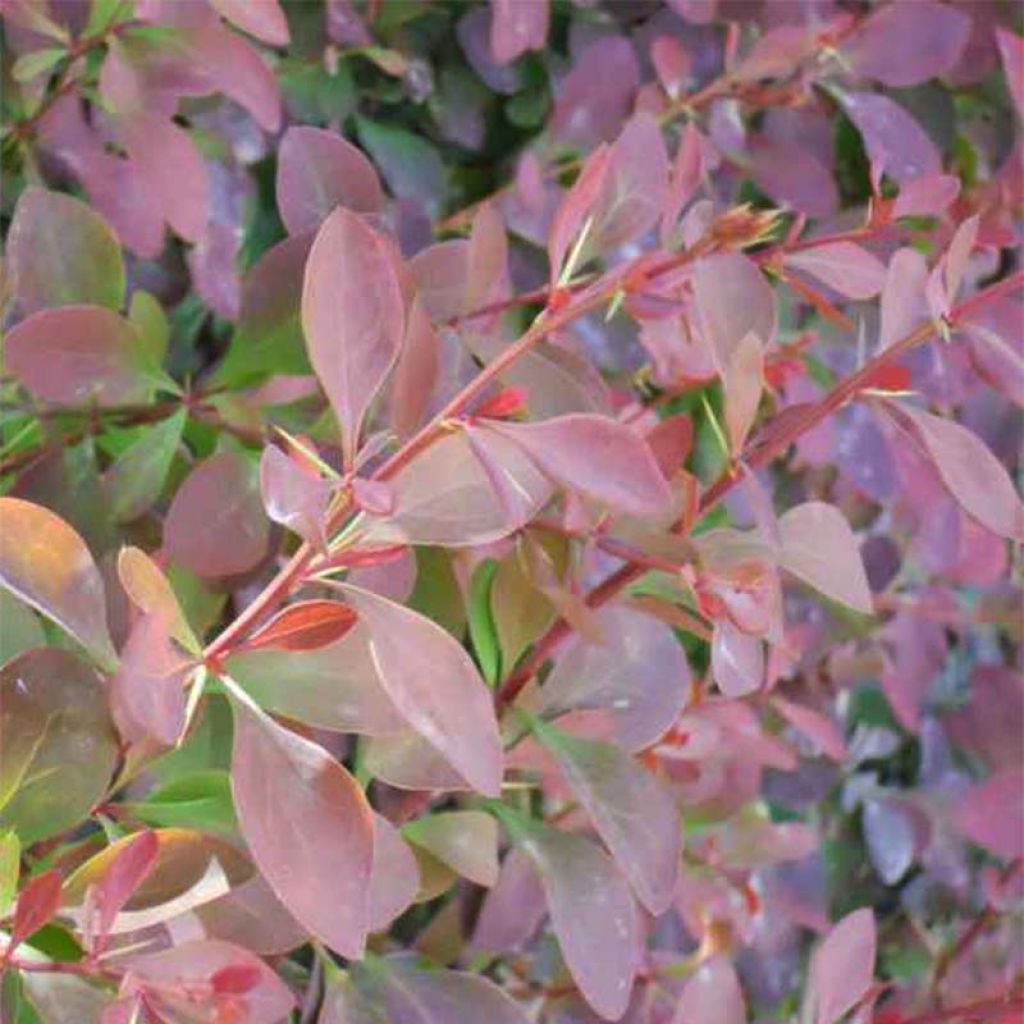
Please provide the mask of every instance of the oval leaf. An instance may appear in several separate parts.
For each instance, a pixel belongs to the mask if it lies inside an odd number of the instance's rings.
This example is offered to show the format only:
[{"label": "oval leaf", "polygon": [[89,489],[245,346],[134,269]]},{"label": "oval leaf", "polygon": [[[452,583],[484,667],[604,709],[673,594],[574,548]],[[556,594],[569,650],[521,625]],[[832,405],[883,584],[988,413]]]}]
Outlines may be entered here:
[{"label": "oval leaf", "polygon": [[865,995],[872,982],[876,949],[876,931],[872,910],[865,908],[850,913],[833,927],[813,956],[810,969],[807,997],[814,1014],[814,1024],[835,1024]]}]

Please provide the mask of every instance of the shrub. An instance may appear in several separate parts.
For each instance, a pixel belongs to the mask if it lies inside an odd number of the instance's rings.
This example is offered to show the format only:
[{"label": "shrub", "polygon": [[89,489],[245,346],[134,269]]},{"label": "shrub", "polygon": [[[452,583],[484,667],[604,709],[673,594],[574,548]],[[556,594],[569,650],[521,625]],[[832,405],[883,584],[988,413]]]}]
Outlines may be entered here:
[{"label": "shrub", "polygon": [[1019,241],[1022,45],[1012,4],[926,0],[885,3],[707,0],[632,3],[205,0],[3,0],[6,270],[0,528],[0,1014],[16,1024],[455,1024],[623,1020],[629,1024],[1009,1020],[1023,1005],[1018,922],[1024,798],[1019,606],[1011,572],[1024,528],[1017,486],[1022,395]]}]

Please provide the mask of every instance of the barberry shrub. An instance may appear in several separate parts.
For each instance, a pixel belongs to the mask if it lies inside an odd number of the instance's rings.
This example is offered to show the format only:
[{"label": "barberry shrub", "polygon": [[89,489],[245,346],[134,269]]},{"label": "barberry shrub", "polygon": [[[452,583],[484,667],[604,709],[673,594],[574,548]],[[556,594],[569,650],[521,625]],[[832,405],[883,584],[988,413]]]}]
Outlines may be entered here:
[{"label": "barberry shrub", "polygon": [[5,1024],[499,1024],[1010,1021],[1023,1006],[1019,925],[1024,793],[1020,607],[1012,573],[1024,527],[1017,487],[1024,380],[1019,233],[1024,52],[1013,2],[786,0],[492,0],[3,0],[4,263],[0,566],[0,1013]]}]

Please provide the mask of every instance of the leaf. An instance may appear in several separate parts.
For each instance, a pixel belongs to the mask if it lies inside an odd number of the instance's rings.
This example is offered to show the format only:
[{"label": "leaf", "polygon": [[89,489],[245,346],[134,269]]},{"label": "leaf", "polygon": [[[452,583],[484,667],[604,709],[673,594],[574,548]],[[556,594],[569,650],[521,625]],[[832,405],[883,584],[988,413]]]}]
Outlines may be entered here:
[{"label": "leaf", "polygon": [[319,746],[276,724],[241,693],[232,703],[236,718],[231,780],[241,831],[258,867],[286,907],[309,932],[344,957],[360,958],[369,926],[369,890],[373,857],[373,816],[362,789],[349,773]]},{"label": "leaf", "polygon": [[19,323],[7,335],[3,350],[6,369],[25,389],[42,401],[68,407],[111,406],[146,403],[157,385],[166,386],[165,380],[154,365],[133,324],[113,311],[99,306],[75,305],[35,313]]},{"label": "leaf", "polygon": [[876,182],[885,174],[902,186],[918,178],[939,173],[942,169],[940,154],[935,145],[919,124],[905,108],[892,99],[879,93],[865,92],[849,92],[840,97],[844,109],[861,134],[872,169],[872,179]]},{"label": "leaf", "polygon": [[1024,512],[1016,489],[1005,468],[982,441],[970,431],[955,421],[927,413],[901,403],[897,406],[890,404],[885,408],[898,409],[898,414],[909,419],[950,493],[966,512],[994,534],[1013,540],[1024,539]]},{"label": "leaf", "polygon": [[828,597],[865,614],[874,614],[873,600],[857,541],[844,516],[834,505],[814,501],[795,506],[778,519],[780,541],[779,564]]},{"label": "leaf", "polygon": [[516,842],[528,853],[540,873],[554,929],[567,966],[580,992],[598,1015],[616,1021],[626,1010],[638,964],[640,936],[637,911],[627,884],[606,855],[595,844],[581,835],[564,832],[538,822],[520,818],[503,806],[494,808]]},{"label": "leaf", "polygon": [[557,283],[563,271],[563,264],[573,244],[577,242],[587,220],[600,194],[611,156],[611,149],[603,144],[595,149],[588,157],[580,173],[555,213],[548,236],[549,278],[552,286]]},{"label": "leaf", "polygon": [[686,982],[671,1024],[745,1024],[747,1016],[743,995],[735,969],[727,958],[719,955],[709,958],[700,964]]},{"label": "leaf", "polygon": [[116,523],[126,523],[138,518],[146,512],[159,500],[169,471],[180,442],[187,415],[182,408],[166,419],[143,428],[138,440],[119,454],[103,475],[103,488],[111,515]]},{"label": "leaf", "polygon": [[413,852],[394,826],[379,813],[374,812],[374,857],[370,886],[368,931],[379,932],[386,930],[390,923],[412,905],[420,889],[420,872]]},{"label": "leaf", "polygon": [[872,298],[882,290],[886,276],[886,267],[877,257],[852,242],[839,241],[796,251],[785,256],[786,265],[802,270],[850,299],[860,300]]},{"label": "leaf", "polygon": [[126,811],[145,823],[155,827],[192,829],[234,836],[238,828],[232,801],[230,778],[227,772],[211,770],[194,772],[183,775],[149,793],[144,801],[124,804]]},{"label": "leaf", "polygon": [[530,3],[517,3],[513,0],[491,0],[490,50],[494,61],[499,66],[512,63],[529,50],[543,49],[547,39],[549,16],[549,0],[536,0]]},{"label": "leaf", "polygon": [[282,47],[289,45],[290,35],[286,18],[277,0],[211,0],[212,6],[220,15],[243,31],[272,46]]},{"label": "leaf", "polygon": [[0,834],[0,914],[7,918],[9,909],[18,890],[18,885],[20,870],[21,846],[17,836],[13,831],[7,830]]},{"label": "leaf", "polygon": [[37,616],[29,607],[6,590],[0,588],[0,666],[27,650],[46,645],[46,639],[42,624]]},{"label": "leaf", "polygon": [[372,164],[360,150],[338,134],[309,126],[292,126],[285,133],[280,143],[276,184],[277,205],[286,228],[292,236],[316,230],[337,205],[357,213],[373,213],[379,211],[385,200],[377,173]]},{"label": "leaf", "polygon": [[356,122],[360,142],[368,152],[374,165],[379,169],[393,196],[417,201],[432,215],[439,212],[441,198],[446,192],[449,171],[436,147],[421,135],[384,120],[357,117]]},{"label": "leaf", "polygon": [[819,752],[839,763],[845,760],[847,752],[843,735],[838,725],[829,717],[803,705],[775,695],[772,699],[772,705],[792,727],[811,740]]},{"label": "leaf", "polygon": [[164,547],[168,556],[205,579],[236,575],[253,568],[268,552],[269,526],[260,497],[257,473],[247,457],[233,451],[224,451],[207,459],[195,467],[179,488],[168,511],[163,530]]},{"label": "leaf", "polygon": [[468,613],[467,618],[472,646],[485,681],[493,687],[501,676],[501,655],[491,608],[491,592],[499,564],[492,559],[486,559],[477,566],[471,579],[468,603]]},{"label": "leaf", "polygon": [[1019,118],[1024,120],[1024,42],[1017,32],[1001,27],[996,27],[994,33],[1008,86]]},{"label": "leaf", "polygon": [[120,734],[129,743],[155,742],[159,746],[170,748],[178,743],[186,724],[186,699],[185,682],[196,667],[196,662],[181,652],[171,641],[166,617],[158,613],[141,616],[135,622],[122,651],[121,664],[110,680],[110,699],[112,712]]},{"label": "leaf", "polygon": [[766,347],[774,340],[777,324],[775,295],[755,263],[741,253],[731,252],[705,257],[696,263],[694,271],[694,303],[700,329],[712,346],[719,370],[727,366],[732,354],[746,336],[753,332]]},{"label": "leaf", "polygon": [[617,741],[631,753],[652,745],[676,721],[689,695],[691,675],[686,656],[671,627],[650,616],[614,604],[594,612],[607,641],[600,645],[578,637],[571,640],[558,657],[545,683],[538,691],[533,713],[553,716],[579,709],[600,709],[610,713]]},{"label": "leaf", "polygon": [[712,637],[711,652],[711,668],[713,677],[719,688],[728,698],[736,699],[745,696],[759,689],[764,681],[764,657],[761,637],[742,632],[728,617],[715,621]]},{"label": "leaf", "polygon": [[0,585],[50,618],[82,643],[106,670],[117,665],[117,657],[108,633],[102,577],[81,537],[59,517],[45,508],[17,498],[1,497],[0,502]]},{"label": "leaf", "polygon": [[499,794],[503,772],[503,757],[494,710],[489,692],[463,648],[435,623],[402,606],[348,584],[335,585],[355,609],[367,631],[371,654],[381,685],[401,715],[472,787],[487,795]]},{"label": "leaf", "polygon": [[69,54],[66,48],[44,48],[23,54],[15,61],[11,69],[11,76],[16,82],[26,83],[44,73],[49,71]]},{"label": "leaf", "polygon": [[406,324],[406,332],[401,352],[394,370],[390,410],[392,425],[398,438],[405,439],[412,435],[424,421],[438,381],[441,355],[441,344],[419,295],[415,295],[409,308]]},{"label": "leaf", "polygon": [[726,428],[731,452],[735,456],[739,456],[757,414],[764,385],[764,350],[759,338],[751,333],[746,336],[733,351],[723,372],[722,381],[724,391]]},{"label": "leaf", "polygon": [[284,452],[272,445],[268,445],[261,454],[259,477],[261,495],[269,518],[291,530],[323,551],[327,547],[326,527],[327,513],[335,487],[332,482],[313,474]]},{"label": "leaf", "polygon": [[881,298],[881,321],[879,339],[879,351],[885,350],[902,339],[927,318],[927,307],[925,303],[925,288],[928,276],[927,264],[921,253],[908,247],[896,251],[890,261]]},{"label": "leaf", "polygon": [[402,831],[407,839],[426,850],[461,875],[484,887],[494,886],[498,876],[498,829],[495,819],[484,812],[468,810],[430,814],[406,825]]},{"label": "leaf", "polygon": [[7,252],[15,297],[22,312],[28,314],[51,307],[88,304],[119,310],[124,300],[125,274],[120,245],[107,223],[85,203],[68,195],[30,185],[21,195],[16,205],[7,240]]},{"label": "leaf", "polygon": [[918,85],[948,72],[956,65],[971,33],[971,20],[966,12],[932,0],[915,0],[913,4],[898,5],[877,10],[862,22],[859,28],[842,47],[842,56],[857,75],[873,79],[887,86],[901,88]]},{"label": "leaf", "polygon": [[194,654],[201,653],[201,647],[188,622],[170,582],[153,560],[137,547],[123,547],[118,554],[117,565],[118,578],[127,596],[144,615],[157,614],[165,620],[170,635],[186,649]]},{"label": "leaf", "polygon": [[957,802],[953,817],[956,827],[971,841],[1008,860],[1021,857],[1024,851],[1024,771],[1015,765],[995,773],[983,782],[967,789]]},{"label": "leaf", "polygon": [[371,735],[395,733],[404,729],[405,722],[382,687],[372,656],[367,629],[358,624],[339,639],[317,649],[298,652],[266,648],[235,653],[227,660],[227,670],[262,707],[308,724],[337,731]]},{"label": "leaf", "polygon": [[338,602],[323,600],[310,600],[295,603],[285,608],[236,650],[240,651],[268,648],[285,651],[301,652],[315,650],[337,642],[353,627],[356,621],[356,614],[348,607]]},{"label": "leaf", "polygon": [[302,298],[302,322],[310,358],[340,425],[346,466],[351,467],[359,444],[359,432],[368,407],[397,358],[404,335],[404,304],[391,255],[381,237],[355,214],[339,206],[320,227],[307,261]]},{"label": "leaf", "polygon": [[814,1024],[835,1024],[865,995],[872,982],[876,950],[876,934],[874,918],[870,909],[864,908],[848,914],[832,928],[812,957],[806,996],[807,1005],[814,1008]]},{"label": "leaf", "polygon": [[0,668],[0,828],[13,828],[24,847],[79,824],[106,792],[117,761],[117,739],[106,707],[106,688],[93,668],[70,652],[45,648],[27,651]]},{"label": "leaf", "polygon": [[511,440],[521,447],[543,472],[564,487],[623,513],[651,519],[663,519],[671,515],[672,493],[647,443],[628,427],[606,417],[587,414],[572,414],[540,422],[515,424],[486,420],[487,429]]},{"label": "leaf", "polygon": [[672,794],[652,775],[614,745],[580,739],[543,725],[534,718],[533,729],[539,740],[556,758],[572,788],[642,904],[655,916],[665,912],[671,905],[678,881],[682,851],[682,823]]},{"label": "leaf", "polygon": [[166,315],[158,300],[148,292],[140,289],[132,293],[128,314],[128,318],[136,327],[141,338],[155,361],[162,362],[166,354],[171,332],[171,327]]}]

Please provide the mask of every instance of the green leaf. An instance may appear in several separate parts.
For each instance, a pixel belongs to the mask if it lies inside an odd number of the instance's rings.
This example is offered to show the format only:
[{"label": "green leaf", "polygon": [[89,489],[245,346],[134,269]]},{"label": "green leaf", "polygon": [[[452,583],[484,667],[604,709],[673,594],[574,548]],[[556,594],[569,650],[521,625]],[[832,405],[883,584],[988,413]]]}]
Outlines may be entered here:
[{"label": "green leaf", "polygon": [[46,638],[42,624],[33,611],[29,607],[6,590],[0,589],[0,666],[24,651],[37,647],[45,646]]},{"label": "green leaf", "polygon": [[128,811],[150,826],[192,828],[205,832],[234,834],[238,829],[232,802],[230,776],[227,771],[201,771],[185,775],[168,783],[151,793],[145,801],[126,805]]},{"label": "green leaf", "polygon": [[422,137],[393,125],[358,117],[357,122],[359,141],[368,150],[393,195],[419,199],[430,211],[436,211],[445,188],[448,172],[437,149]]},{"label": "green leaf", "polygon": [[8,909],[11,905],[17,891],[20,867],[21,845],[17,836],[13,831],[9,830],[0,834],[0,917],[5,916]]},{"label": "green leaf", "polygon": [[498,568],[498,563],[492,559],[486,559],[477,566],[473,574],[470,586],[468,618],[469,633],[481,672],[489,685],[493,687],[501,676],[501,658],[491,606],[491,590]]},{"label": "green leaf", "polygon": [[144,428],[139,439],[116,458],[104,476],[104,487],[111,515],[117,523],[130,522],[145,513],[159,499],[175,454],[179,446],[187,414],[182,408],[164,421]]},{"label": "green leaf", "polygon": [[149,293],[143,290],[133,292],[127,317],[135,325],[142,340],[157,363],[162,363],[166,353],[171,331],[169,322],[159,302]]},{"label": "green leaf", "polygon": [[30,81],[43,73],[48,71],[68,55],[65,48],[47,48],[24,54],[16,60],[11,71],[14,80],[22,83]]},{"label": "green leaf", "polygon": [[116,21],[121,21],[131,14],[131,3],[127,0],[92,0],[88,21],[83,34],[86,37],[102,33]]}]

